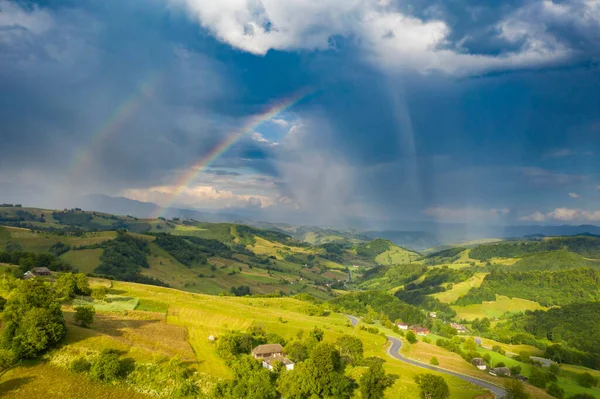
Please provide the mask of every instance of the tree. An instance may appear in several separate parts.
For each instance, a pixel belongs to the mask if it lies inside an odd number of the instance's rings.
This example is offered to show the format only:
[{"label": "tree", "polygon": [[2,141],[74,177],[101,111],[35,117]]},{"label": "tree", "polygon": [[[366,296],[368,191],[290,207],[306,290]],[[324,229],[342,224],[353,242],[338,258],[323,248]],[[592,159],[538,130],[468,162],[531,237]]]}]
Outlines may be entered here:
[{"label": "tree", "polygon": [[87,278],[84,274],[80,273],[75,274],[71,273],[65,273],[58,278],[56,282],[56,286],[57,294],[61,297],[68,298],[72,298],[78,295],[83,295],[88,296],[91,292]]},{"label": "tree", "polygon": [[284,351],[288,358],[295,362],[300,362],[306,360],[308,357],[308,348],[303,342],[299,341],[292,341],[285,346]]},{"label": "tree", "polygon": [[227,381],[218,385],[216,391],[217,397],[240,399],[274,399],[278,397],[277,392],[269,371],[262,367],[261,363],[249,355],[244,355],[232,364],[232,370],[234,374],[233,380]]},{"label": "tree", "polygon": [[75,321],[80,323],[81,327],[87,327],[93,323],[94,319],[95,311],[94,307],[88,305],[86,306],[81,306],[75,307],[76,314],[75,315]]},{"label": "tree", "polygon": [[64,336],[66,332],[64,317],[52,286],[42,280],[32,279],[20,282],[8,301],[2,316],[4,325],[2,333],[2,348],[11,350],[17,359],[22,358],[34,358],[51,346],[59,342]]},{"label": "tree", "polygon": [[16,361],[15,355],[12,351],[5,349],[0,349],[0,371],[4,371],[10,368]]},{"label": "tree", "polygon": [[105,350],[93,360],[90,370],[90,377],[93,379],[105,382],[111,382],[121,377],[125,370],[123,365],[116,351],[108,349],[109,350]]},{"label": "tree", "polygon": [[393,385],[394,379],[391,375],[386,375],[382,365],[383,362],[379,359],[375,358],[365,359],[365,363],[369,365],[368,369],[361,377],[359,381],[360,392],[363,399],[380,399],[384,398],[384,390]]},{"label": "tree", "polygon": [[529,399],[530,395],[525,391],[525,385],[520,381],[516,379],[507,379],[504,384],[505,389],[507,394],[506,399]]},{"label": "tree", "polygon": [[473,337],[469,337],[465,342],[464,346],[467,351],[476,351],[477,349],[477,345]]},{"label": "tree", "polygon": [[282,373],[278,381],[278,390],[285,393],[286,399],[305,399],[313,397],[333,397],[343,399],[349,399],[352,395],[354,387],[352,381],[344,375],[344,366],[339,353],[332,344],[322,342],[315,345],[311,352],[310,356],[307,360],[296,365],[294,371]]},{"label": "tree", "polygon": [[412,331],[408,331],[406,334],[406,338],[409,343],[414,344],[418,342],[417,338],[414,332]]},{"label": "tree", "polygon": [[362,361],[363,357],[363,345],[362,341],[358,338],[350,335],[343,335],[337,339],[336,346],[340,354],[347,364],[353,365],[357,365]]},{"label": "tree", "polygon": [[100,300],[104,301],[105,300],[108,293],[108,288],[103,286],[95,288],[91,290],[91,297],[96,300]]},{"label": "tree", "polygon": [[450,397],[450,390],[447,383],[443,377],[431,374],[418,374],[414,379],[420,389],[420,395],[421,399],[446,399]]},{"label": "tree", "polygon": [[6,300],[4,297],[0,296],[0,311],[1,313],[4,309],[7,301]]},{"label": "tree", "polygon": [[547,389],[547,393],[552,396],[559,399],[563,399],[565,395],[565,391],[555,383],[554,382],[549,385]]},{"label": "tree", "polygon": [[580,374],[577,377],[577,381],[579,385],[586,388],[590,388],[596,386],[599,380],[588,372],[585,372]]},{"label": "tree", "polygon": [[568,399],[597,399],[593,395],[585,393],[578,393],[580,394],[576,394],[569,397]]}]

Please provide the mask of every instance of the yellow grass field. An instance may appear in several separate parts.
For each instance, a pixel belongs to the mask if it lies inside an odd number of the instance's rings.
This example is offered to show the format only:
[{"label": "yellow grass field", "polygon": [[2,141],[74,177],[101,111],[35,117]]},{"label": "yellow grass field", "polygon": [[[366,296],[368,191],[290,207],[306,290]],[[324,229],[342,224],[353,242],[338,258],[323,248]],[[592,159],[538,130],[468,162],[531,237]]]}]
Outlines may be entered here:
[{"label": "yellow grass field", "polygon": [[483,280],[487,273],[476,273],[472,278],[463,282],[455,284],[453,286],[451,289],[444,292],[434,294],[430,295],[444,303],[451,303],[455,302],[458,298],[466,294],[471,288],[480,286]]},{"label": "yellow grass field", "polygon": [[487,301],[481,304],[476,304],[465,306],[452,306],[452,309],[456,311],[458,318],[469,320],[486,317],[493,319],[499,318],[507,312],[516,312],[530,310],[547,309],[536,302],[518,298],[509,298],[505,296],[496,295],[496,301]]}]

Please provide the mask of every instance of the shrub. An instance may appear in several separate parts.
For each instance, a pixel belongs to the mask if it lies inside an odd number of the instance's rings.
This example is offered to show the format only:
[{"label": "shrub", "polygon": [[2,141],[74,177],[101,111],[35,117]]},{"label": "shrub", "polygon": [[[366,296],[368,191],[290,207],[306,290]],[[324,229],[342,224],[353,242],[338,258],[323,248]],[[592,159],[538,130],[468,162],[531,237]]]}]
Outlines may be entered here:
[{"label": "shrub", "polygon": [[409,343],[413,344],[417,343],[417,338],[414,332],[412,331],[408,331],[406,334],[406,338]]},{"label": "shrub", "polygon": [[552,396],[559,399],[563,399],[565,395],[565,391],[555,383],[554,382],[549,385],[547,389],[547,393]]},{"label": "shrub", "polygon": [[436,357],[432,357],[430,360],[430,364],[435,365],[439,365],[439,362],[437,358]]},{"label": "shrub", "polygon": [[70,366],[70,370],[75,373],[84,373],[90,371],[91,365],[91,364],[87,359],[83,357],[79,357],[71,362]]},{"label": "shrub", "polygon": [[580,374],[577,377],[577,381],[580,386],[587,388],[595,387],[598,383],[598,379],[589,373],[585,372]]},{"label": "shrub", "polygon": [[124,368],[118,354],[112,350],[105,350],[93,360],[90,370],[90,377],[93,379],[105,382],[111,382],[121,377],[124,372]]},{"label": "shrub", "polygon": [[76,314],[74,318],[76,322],[80,323],[81,327],[87,327],[93,323],[95,313],[95,309],[91,306],[87,305],[88,306],[81,306],[75,307]]}]

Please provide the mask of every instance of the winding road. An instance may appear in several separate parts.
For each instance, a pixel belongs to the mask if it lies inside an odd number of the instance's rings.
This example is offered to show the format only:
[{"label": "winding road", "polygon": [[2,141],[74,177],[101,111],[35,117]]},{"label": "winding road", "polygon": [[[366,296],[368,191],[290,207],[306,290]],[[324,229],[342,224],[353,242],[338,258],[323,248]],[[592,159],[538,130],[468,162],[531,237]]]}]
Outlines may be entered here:
[{"label": "winding road", "polygon": [[[402,341],[399,339],[388,335],[387,338],[391,343],[387,350],[388,355],[395,359],[414,366],[442,373],[456,377],[468,382],[474,384],[490,391],[498,398],[505,398],[506,394],[504,389],[496,385],[481,379],[444,369],[431,365],[419,362],[405,357],[400,354],[400,350],[402,346]],[[345,315],[351,322],[352,326],[357,326],[359,319],[350,315]]]}]

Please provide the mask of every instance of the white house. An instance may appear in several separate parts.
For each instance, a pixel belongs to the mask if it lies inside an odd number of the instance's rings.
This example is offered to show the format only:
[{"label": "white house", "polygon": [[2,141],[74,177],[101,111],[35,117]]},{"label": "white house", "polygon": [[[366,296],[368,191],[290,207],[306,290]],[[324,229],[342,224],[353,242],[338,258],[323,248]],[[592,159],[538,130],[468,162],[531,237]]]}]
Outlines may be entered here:
[{"label": "white house", "polygon": [[404,330],[408,330],[408,325],[404,323],[400,322],[397,322],[396,325],[397,325],[399,329]]},{"label": "white house", "polygon": [[279,362],[288,370],[293,370],[295,363],[280,354],[277,354],[263,359],[262,362],[263,367],[267,368],[269,371],[273,371],[275,364]]}]

